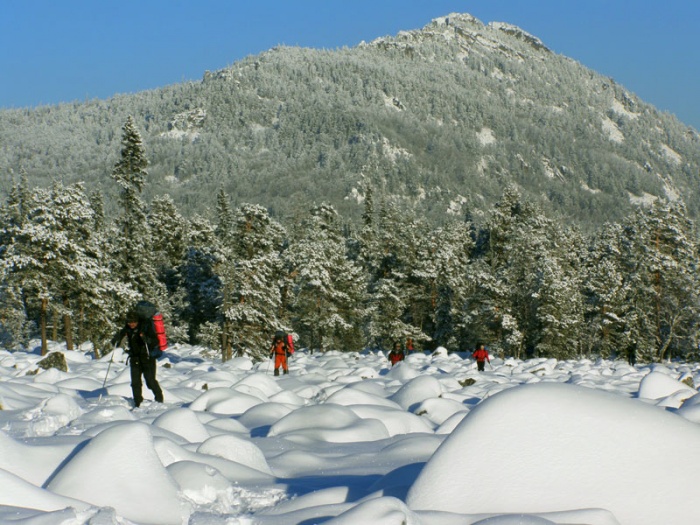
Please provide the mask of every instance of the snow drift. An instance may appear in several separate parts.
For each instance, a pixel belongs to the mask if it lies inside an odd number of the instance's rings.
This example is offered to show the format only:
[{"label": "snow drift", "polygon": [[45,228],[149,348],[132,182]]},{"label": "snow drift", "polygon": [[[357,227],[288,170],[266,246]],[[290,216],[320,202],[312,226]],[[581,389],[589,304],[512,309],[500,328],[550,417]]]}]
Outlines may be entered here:
[{"label": "snow drift", "polygon": [[406,502],[413,511],[430,510],[467,514],[488,513],[538,513],[571,509],[600,508],[610,510],[621,523],[640,525],[657,525],[663,523],[700,523],[700,506],[688,504],[697,498],[697,474],[700,470],[700,428],[687,420],[644,403],[605,392],[560,383],[539,383],[505,390],[486,400],[472,411],[436,451],[410,489]]}]

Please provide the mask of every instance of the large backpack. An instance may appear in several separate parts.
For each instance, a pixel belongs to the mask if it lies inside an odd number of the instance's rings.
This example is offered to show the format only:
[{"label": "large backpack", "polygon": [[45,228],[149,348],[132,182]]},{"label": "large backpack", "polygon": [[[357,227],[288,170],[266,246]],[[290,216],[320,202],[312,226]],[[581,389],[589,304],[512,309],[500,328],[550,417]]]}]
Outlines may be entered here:
[{"label": "large backpack", "polygon": [[152,357],[160,357],[167,347],[167,339],[162,315],[154,304],[144,300],[138,302],[135,308],[135,311],[141,321],[148,321],[152,322],[157,341],[157,348],[149,348],[149,352]]}]

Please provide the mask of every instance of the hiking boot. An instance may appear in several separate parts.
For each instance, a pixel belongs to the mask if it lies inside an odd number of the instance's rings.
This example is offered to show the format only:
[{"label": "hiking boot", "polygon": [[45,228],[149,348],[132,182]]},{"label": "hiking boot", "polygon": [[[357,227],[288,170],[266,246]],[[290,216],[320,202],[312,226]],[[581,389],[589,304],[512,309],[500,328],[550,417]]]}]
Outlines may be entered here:
[{"label": "hiking boot", "polygon": [[274,371],[274,376],[279,376],[279,371],[280,370],[276,369]]}]

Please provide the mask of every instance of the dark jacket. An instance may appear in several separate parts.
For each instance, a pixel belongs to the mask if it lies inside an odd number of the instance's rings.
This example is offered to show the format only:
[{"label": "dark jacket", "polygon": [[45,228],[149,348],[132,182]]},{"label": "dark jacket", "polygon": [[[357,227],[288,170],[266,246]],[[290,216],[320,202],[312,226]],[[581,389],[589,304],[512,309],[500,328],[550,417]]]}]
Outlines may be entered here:
[{"label": "dark jacket", "polygon": [[115,345],[127,337],[127,351],[132,359],[143,357],[153,357],[158,353],[159,347],[157,336],[151,320],[141,320],[133,330],[127,323],[112,339],[112,344]]}]

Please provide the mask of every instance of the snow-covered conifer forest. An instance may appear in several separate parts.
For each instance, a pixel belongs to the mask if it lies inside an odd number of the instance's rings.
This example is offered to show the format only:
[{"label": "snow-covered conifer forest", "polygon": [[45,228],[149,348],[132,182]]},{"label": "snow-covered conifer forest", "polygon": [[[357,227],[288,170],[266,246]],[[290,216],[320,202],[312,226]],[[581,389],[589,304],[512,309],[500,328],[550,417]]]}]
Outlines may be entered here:
[{"label": "snow-covered conifer forest", "polygon": [[121,152],[112,170],[113,185],[119,189],[116,218],[106,219],[104,198],[98,193],[87,194],[83,185],[54,182],[49,188],[32,188],[22,176],[1,208],[0,253],[2,338],[6,348],[21,348],[31,337],[42,337],[44,352],[48,340],[65,341],[68,349],[87,341],[103,352],[128,308],[139,299],[154,301],[165,316],[169,339],[174,343],[205,344],[225,360],[235,356],[264,357],[271,334],[279,328],[297,333],[300,346],[314,350],[354,350],[389,347],[412,338],[418,349],[465,350],[482,340],[499,356],[564,358],[626,356],[645,362],[697,356],[698,336],[697,232],[681,201],[656,203],[636,210],[620,223],[609,223],[588,234],[549,217],[510,185],[495,206],[434,226],[408,213],[368,183],[363,189],[364,211],[360,225],[344,220],[332,206],[322,203],[301,211],[286,225],[279,224],[261,205],[242,205],[233,210],[224,190],[214,197],[217,218],[213,223],[199,215],[184,217],[167,193],[145,203],[141,193],[148,176],[148,156],[133,118],[123,125]]}]

